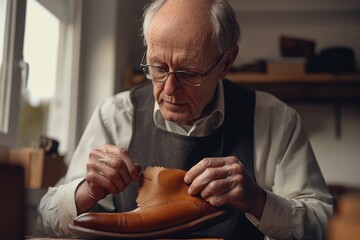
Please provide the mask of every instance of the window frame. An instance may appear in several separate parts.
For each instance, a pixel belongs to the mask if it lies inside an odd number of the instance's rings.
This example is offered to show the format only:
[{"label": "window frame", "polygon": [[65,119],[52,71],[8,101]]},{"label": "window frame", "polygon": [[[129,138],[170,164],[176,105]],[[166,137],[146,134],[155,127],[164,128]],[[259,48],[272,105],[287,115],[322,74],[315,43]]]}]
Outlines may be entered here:
[{"label": "window frame", "polygon": [[2,74],[4,86],[3,93],[4,91],[1,116],[2,116],[0,128],[0,146],[5,147],[15,147],[16,143],[19,113],[21,88],[23,81],[22,77],[23,67],[23,45],[26,8],[26,0],[9,0],[8,3],[6,15],[6,24],[5,28],[8,32],[5,36],[6,38],[4,48],[4,52],[6,52],[6,58],[3,59],[5,67]]},{"label": "window frame", "polygon": [[[78,92],[80,61],[81,42],[82,22],[82,15],[83,1],[79,0],[75,1],[63,0],[50,1],[46,0],[36,0],[53,14],[59,18],[60,22],[60,34],[58,54],[58,63],[54,99],[50,103],[50,107],[47,133],[51,136],[57,136],[57,140],[61,143],[59,149],[61,153],[71,156],[75,149],[76,143],[76,135],[78,112]],[[59,127],[59,119],[61,119],[61,127]],[[62,146],[66,152],[62,152]]]},{"label": "window frame", "polygon": [[[67,149],[67,155],[71,155],[75,148],[76,142],[77,111],[78,95],[78,89],[80,58],[83,0],[72,1],[70,0],[36,0],[60,19],[61,24],[60,29],[59,51],[57,75],[56,96],[56,100],[50,104],[58,104],[60,95],[64,101],[62,108],[51,114],[61,114],[65,125],[64,130],[64,134],[67,140],[60,139]],[[11,60],[7,60],[9,65],[6,69],[13,69],[7,77],[6,80],[8,86],[6,90],[7,105],[5,105],[6,110],[4,116],[7,126],[6,128],[1,128],[1,120],[0,123],[0,147],[11,148],[17,146],[18,128],[20,114],[21,92],[26,85],[22,77],[26,78],[27,72],[22,68],[27,65],[23,60],[23,50],[27,0],[8,0],[11,5],[13,24],[11,28],[13,33],[9,42],[13,45],[8,48],[11,53],[16,54]],[[55,128],[50,126],[50,133]],[[0,111],[0,118],[4,114]],[[52,118],[56,120],[56,116]]]}]

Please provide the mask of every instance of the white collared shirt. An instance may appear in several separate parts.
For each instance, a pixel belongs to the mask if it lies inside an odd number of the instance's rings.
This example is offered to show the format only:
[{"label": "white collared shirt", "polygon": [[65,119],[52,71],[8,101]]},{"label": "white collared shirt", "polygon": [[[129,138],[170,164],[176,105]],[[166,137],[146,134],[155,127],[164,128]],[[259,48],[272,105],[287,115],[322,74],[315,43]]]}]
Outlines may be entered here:
[{"label": "white collared shirt", "polygon": [[[257,91],[254,118],[254,173],[257,184],[265,190],[267,194],[266,203],[261,220],[249,214],[245,215],[266,235],[265,239],[323,239],[326,231],[327,221],[332,212],[332,200],[315,158],[307,136],[303,130],[299,116],[296,111],[269,94]],[[41,201],[39,209],[43,216],[43,221],[46,229],[53,231],[62,236],[69,235],[68,226],[76,216],[75,193],[77,187],[86,175],[86,165],[90,150],[99,147],[104,144],[112,144],[127,148],[132,135],[132,126],[133,108],[129,91],[115,95],[96,108],[73,156],[66,176],[62,185],[50,189]],[[219,82],[214,110],[206,117],[197,121],[194,125],[186,129],[173,122],[166,121],[161,115],[157,105],[154,109],[154,122],[159,127],[180,134],[191,136],[201,136],[206,135],[220,126],[224,118],[224,98],[222,81]],[[106,208],[110,211],[114,209],[112,198],[109,196],[100,202]]]}]

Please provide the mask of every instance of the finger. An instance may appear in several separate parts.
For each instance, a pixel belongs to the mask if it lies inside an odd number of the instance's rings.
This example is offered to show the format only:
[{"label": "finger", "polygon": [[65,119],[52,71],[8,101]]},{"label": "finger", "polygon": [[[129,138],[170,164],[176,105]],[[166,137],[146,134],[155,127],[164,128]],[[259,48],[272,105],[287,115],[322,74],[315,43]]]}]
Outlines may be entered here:
[{"label": "finger", "polygon": [[[89,192],[94,194],[92,195],[94,195],[100,191],[101,191],[101,194],[105,193],[105,196],[110,193],[117,193],[118,191],[116,186],[104,176],[101,174],[91,175],[93,174],[88,174],[86,177],[86,181],[87,181],[90,188]],[[91,196],[93,197],[94,200],[95,198],[95,196]]]},{"label": "finger", "polygon": [[129,175],[123,160],[113,154],[114,151],[105,153],[103,151],[99,150],[94,150],[92,155],[95,155],[94,159],[100,162],[105,165],[98,165],[103,167],[99,170],[103,172],[107,178],[117,186],[118,190],[118,192],[123,192],[127,185],[131,184],[131,178]]},{"label": "finger", "polygon": [[139,181],[139,176],[141,172],[141,169],[138,164],[136,165],[132,160],[127,150],[124,148],[112,145],[104,145],[99,149],[103,151],[111,154],[118,158],[118,160],[122,160],[123,164],[124,162],[126,167],[126,171],[125,173],[125,168],[123,169],[124,165],[120,164],[121,165],[116,167],[126,179],[123,179],[127,181],[130,180]]},{"label": "finger", "polygon": [[123,192],[125,189],[131,182],[130,178],[125,168],[117,169],[108,165],[110,161],[107,159],[99,159],[100,162],[104,161],[104,165],[100,171],[102,172],[98,174],[101,174],[111,181],[117,188],[118,192]]},{"label": "finger", "polygon": [[188,192],[191,195],[195,195],[201,192],[207,185],[215,180],[228,177],[230,174],[231,176],[231,171],[229,167],[227,166],[222,166],[224,167],[216,168],[208,168],[194,179],[189,187]]},{"label": "finger", "polygon": [[185,174],[184,181],[189,184],[202,173],[208,168],[210,168],[219,167],[224,165],[224,161],[223,158],[205,158],[203,159],[195,165]]},{"label": "finger", "polygon": [[131,177],[127,169],[127,167],[123,160],[113,155],[108,155],[105,157],[98,160],[100,161],[112,168],[114,172],[111,173],[112,175],[108,177],[113,177],[114,180],[117,180],[117,178],[122,179],[125,184],[125,185],[129,185],[132,182]]},{"label": "finger", "polygon": [[137,182],[139,181],[139,177],[141,173],[141,166],[138,164],[137,163],[135,164],[129,155],[127,151],[123,149],[122,153],[123,153],[122,157],[121,158],[123,159],[126,166],[126,168],[130,177],[133,181]]},{"label": "finger", "polygon": [[119,153],[119,149],[122,148],[114,145],[107,144],[103,145],[98,149],[105,153],[108,153],[116,155]]},{"label": "finger", "polygon": [[96,162],[100,162],[99,163],[95,165],[98,167],[97,171],[99,171],[118,187],[118,192],[119,192],[123,191],[126,186],[130,184],[131,180],[131,179],[126,169],[126,165],[124,164],[122,159],[120,159],[113,154],[111,153],[106,153],[99,149],[97,150],[93,150],[90,155],[90,159],[91,159]]},{"label": "finger", "polygon": [[216,180],[215,180],[211,182],[202,190],[200,194],[202,198],[206,200],[211,196],[221,195],[224,194],[229,191],[233,188],[235,184],[232,178],[232,176],[229,176],[229,177]]},{"label": "finger", "polygon": [[206,200],[208,202],[213,206],[218,207],[226,205],[232,205],[236,200],[239,201],[241,201],[241,197],[240,200],[239,200],[239,196],[242,195],[243,190],[239,187],[235,187],[230,190],[219,195],[213,195],[209,196]]},{"label": "finger", "polygon": [[143,172],[142,171],[142,168],[138,163],[134,163],[136,168],[139,173]]},{"label": "finger", "polygon": [[110,193],[116,193],[118,190],[115,184],[109,180],[106,176],[104,172],[100,171],[101,167],[97,166],[99,163],[93,161],[87,165],[88,171],[86,176],[86,180],[91,188],[96,188],[100,187],[106,190],[105,191],[105,192]]}]

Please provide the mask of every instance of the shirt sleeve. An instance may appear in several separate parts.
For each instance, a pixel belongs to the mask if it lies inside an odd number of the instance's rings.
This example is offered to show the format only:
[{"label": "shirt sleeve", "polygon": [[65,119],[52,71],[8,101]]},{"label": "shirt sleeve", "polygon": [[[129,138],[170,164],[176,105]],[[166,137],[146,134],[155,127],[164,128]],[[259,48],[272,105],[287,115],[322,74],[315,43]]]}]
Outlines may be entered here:
[{"label": "shirt sleeve", "polygon": [[[77,215],[75,199],[75,193],[78,186],[85,178],[86,174],[86,166],[89,154],[91,150],[106,144],[120,145],[126,148],[131,137],[132,106],[130,98],[129,92],[123,92],[109,99],[95,109],[72,157],[66,175],[62,184],[48,189],[47,193],[43,197],[39,205],[39,211],[42,217],[44,227],[46,232],[52,236],[71,236],[68,227],[73,221]],[[98,203],[102,210],[111,211],[115,209],[111,198],[107,197]]]},{"label": "shirt sleeve", "polygon": [[266,102],[264,106],[259,106],[263,103],[258,103],[258,111],[255,115],[255,127],[260,129],[255,130],[255,139],[256,143],[255,158],[255,176],[259,185],[266,190],[267,199],[261,220],[258,220],[249,214],[247,216],[268,238],[275,239],[324,239],[326,233],[327,221],[333,210],[332,205],[332,199],[315,157],[308,138],[302,126],[300,118],[296,111],[282,103],[273,97],[266,95],[261,95],[259,101]]},{"label": "shirt sleeve", "polygon": [[42,219],[44,228],[46,232],[49,236],[71,236],[68,230],[69,225],[77,215],[76,207],[75,203],[74,198],[75,191],[82,179],[78,179],[71,182],[67,184],[61,185],[57,187],[50,187],[45,195],[42,199],[39,205],[39,210],[42,215]]}]

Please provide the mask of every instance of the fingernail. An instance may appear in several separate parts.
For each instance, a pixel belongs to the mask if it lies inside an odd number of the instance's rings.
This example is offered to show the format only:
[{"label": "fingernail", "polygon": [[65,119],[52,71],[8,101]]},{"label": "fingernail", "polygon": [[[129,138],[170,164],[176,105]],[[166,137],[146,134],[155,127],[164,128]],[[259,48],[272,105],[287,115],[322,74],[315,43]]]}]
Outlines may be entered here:
[{"label": "fingernail", "polygon": [[190,183],[191,181],[190,177],[186,175],[185,175],[184,179],[185,183]]},{"label": "fingernail", "polygon": [[142,170],[141,164],[140,166],[138,163],[134,163],[135,167],[139,174],[141,174]]},{"label": "fingernail", "polygon": [[193,195],[193,191],[189,189],[188,188],[188,193],[189,195]]}]

